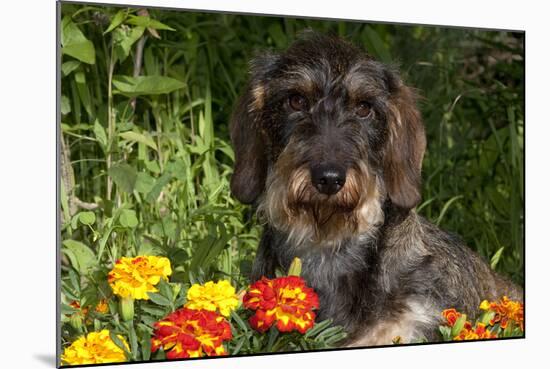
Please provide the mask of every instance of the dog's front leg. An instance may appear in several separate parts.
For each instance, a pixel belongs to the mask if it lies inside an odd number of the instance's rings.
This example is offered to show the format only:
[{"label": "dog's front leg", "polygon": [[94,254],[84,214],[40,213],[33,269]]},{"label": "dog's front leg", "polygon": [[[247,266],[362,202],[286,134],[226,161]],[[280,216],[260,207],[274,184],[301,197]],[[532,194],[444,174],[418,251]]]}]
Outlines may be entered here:
[{"label": "dog's front leg", "polygon": [[272,246],[273,244],[272,233],[267,229],[265,229],[262,236],[257,252],[255,260],[253,264],[250,278],[251,282],[257,281],[263,276],[270,278],[275,278],[275,270],[278,265],[278,259],[275,254]]}]

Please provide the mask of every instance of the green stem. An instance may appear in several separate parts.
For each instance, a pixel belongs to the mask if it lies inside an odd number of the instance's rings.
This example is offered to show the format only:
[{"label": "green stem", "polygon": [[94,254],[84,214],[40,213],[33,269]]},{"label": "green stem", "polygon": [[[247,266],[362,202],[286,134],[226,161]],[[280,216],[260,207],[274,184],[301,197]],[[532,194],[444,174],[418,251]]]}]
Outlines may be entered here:
[{"label": "green stem", "polygon": [[[113,102],[112,85],[112,81],[116,60],[114,56],[114,42],[112,42],[111,47],[109,68],[108,77],[108,129],[107,133],[108,137],[107,154],[107,170],[111,169],[112,163],[112,152],[111,148],[114,134],[114,119]],[[111,201],[112,186],[113,184],[111,176],[107,176],[107,199]]]}]

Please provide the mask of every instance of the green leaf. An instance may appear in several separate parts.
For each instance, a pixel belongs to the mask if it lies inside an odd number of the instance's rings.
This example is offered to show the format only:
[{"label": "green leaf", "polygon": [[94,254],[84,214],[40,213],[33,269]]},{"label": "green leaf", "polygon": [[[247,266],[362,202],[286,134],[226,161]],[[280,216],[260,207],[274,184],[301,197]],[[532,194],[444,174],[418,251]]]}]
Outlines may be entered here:
[{"label": "green leaf", "polygon": [[268,352],[272,352],[273,345],[275,342],[275,341],[279,335],[278,333],[279,331],[277,330],[279,329],[274,326],[273,325],[270,329],[269,334],[267,346],[266,348]]},{"label": "green leaf", "polygon": [[443,220],[445,215],[451,204],[460,199],[463,198],[463,195],[457,195],[448,200],[444,205],[437,220],[436,221],[436,225],[440,225],[441,221]]},{"label": "green leaf", "polygon": [[314,339],[319,340],[323,340],[327,339],[333,335],[342,331],[342,327],[338,326],[333,326],[335,327],[331,327],[324,330]]},{"label": "green leaf", "polygon": [[65,304],[62,303],[60,306],[60,313],[65,315],[69,315],[79,311],[79,309],[76,309],[69,305]]},{"label": "green leaf", "polygon": [[78,61],[75,60],[71,60],[64,63],[63,63],[61,68],[63,76],[68,76],[68,75],[79,67],[81,63]]},{"label": "green leaf", "polygon": [[142,95],[151,95],[166,94],[185,87],[185,83],[182,82],[173,78],[162,76],[143,76],[133,77],[121,75],[113,77],[113,84],[116,89],[114,93],[122,94],[129,97],[134,97]]},{"label": "green leaf", "polygon": [[97,257],[98,261],[102,258],[105,247],[110,237],[112,230],[113,232],[113,227],[110,225],[107,229],[103,234],[99,241],[98,253]]},{"label": "green leaf", "polygon": [[144,144],[148,146],[156,151],[157,147],[152,137],[147,133],[140,133],[132,131],[129,131],[125,132],[119,133],[119,136],[125,140],[138,142]]},{"label": "green leaf", "polygon": [[135,228],[139,223],[138,219],[137,218],[136,213],[134,210],[126,209],[122,209],[119,217],[119,221],[122,226],[126,228]]},{"label": "green leaf", "polygon": [[374,55],[383,62],[388,63],[392,61],[388,45],[381,38],[376,30],[367,25],[364,31],[366,37],[364,37],[369,52]]},{"label": "green leaf", "polygon": [[174,297],[173,295],[173,291],[169,283],[162,279],[161,279],[156,287],[158,288],[160,294],[165,297],[170,301],[173,301]]},{"label": "green leaf", "polygon": [[439,330],[441,334],[444,341],[448,341],[452,340],[451,331],[451,327],[447,326],[439,326]]},{"label": "green leaf", "polygon": [[494,271],[497,265],[500,260],[504,247],[502,247],[498,249],[492,257],[490,263],[491,270],[492,268]]},{"label": "green leaf", "polygon": [[128,9],[121,9],[114,15],[109,26],[105,32],[103,33],[104,35],[110,32],[119,26],[125,20],[128,13]]},{"label": "green leaf", "polygon": [[241,336],[237,341],[237,343],[234,348],[229,354],[232,355],[237,355],[240,351],[243,345],[247,338],[246,336]]},{"label": "green leaf", "polygon": [[77,26],[77,25],[73,23],[70,16],[65,16],[62,21],[61,28],[61,35],[62,53],[73,57],[87,64],[95,64],[95,49],[93,43],[87,39]]},{"label": "green leaf", "polygon": [[150,292],[148,292],[148,296],[150,297],[150,300],[156,304],[163,306],[169,306],[171,305],[171,301],[169,299],[158,293]]},{"label": "green leaf", "polygon": [[339,343],[341,341],[345,338],[347,337],[347,333],[342,331],[340,332],[335,334],[325,340],[325,344],[328,346]]},{"label": "green leaf", "polygon": [[142,172],[138,173],[137,172],[137,176],[135,186],[135,190],[138,192],[146,194],[150,192],[153,188],[155,184],[155,178],[146,173]]},{"label": "green leaf", "polygon": [[75,72],[74,76],[77,88],[78,94],[83,105],[88,115],[93,116],[94,114],[94,106],[93,106],[89,91],[85,73],[80,71],[76,73]]},{"label": "green leaf", "polygon": [[[166,311],[163,309],[156,307],[151,307],[146,305],[142,305],[141,307],[140,305],[141,310],[142,310],[147,313],[157,317],[162,317],[166,315]],[[155,321],[157,320],[156,318]]]},{"label": "green leaf", "polygon": [[248,327],[247,325],[242,319],[235,311],[231,311],[230,314],[231,314],[231,318],[236,322],[239,327],[243,332],[247,332],[248,331]]},{"label": "green leaf", "polygon": [[154,186],[151,190],[146,196],[146,201],[153,203],[159,196],[163,188],[169,183],[172,178],[172,176],[170,173],[166,173],[162,175],[162,176],[158,178]]},{"label": "green leaf", "polygon": [[81,223],[85,225],[91,225],[95,223],[96,219],[96,217],[94,213],[90,211],[86,211],[84,212],[80,212],[78,218]]},{"label": "green leaf", "polygon": [[115,50],[118,60],[122,62],[129,56],[132,46],[143,34],[145,29],[142,27],[135,27],[129,30],[125,30],[121,28],[117,28],[113,34],[113,37],[115,45]]},{"label": "green leaf", "polygon": [[139,351],[137,335],[136,334],[134,326],[132,321],[130,321],[129,334],[129,338],[132,356],[133,360],[138,360],[137,356]]},{"label": "green leaf", "polygon": [[[146,361],[150,359],[151,353],[151,336],[149,332],[144,328],[142,328],[137,330],[141,331],[140,332],[140,339],[141,345],[142,359]],[[138,324],[138,328],[142,327]]]},{"label": "green leaf", "polygon": [[68,98],[64,95],[62,95],[61,100],[61,114],[64,115],[65,115],[71,112],[71,107],[69,98]]},{"label": "green leaf", "polygon": [[118,187],[123,191],[127,193],[132,193],[134,188],[137,176],[136,169],[128,164],[123,163],[114,166],[110,168],[108,172],[110,176]]},{"label": "green leaf", "polygon": [[129,352],[127,347],[118,336],[117,334],[116,334],[112,331],[110,331],[109,334],[111,339],[119,348],[123,350],[125,354],[127,359],[129,359],[131,356],[130,352]]},{"label": "green leaf", "polygon": [[75,259],[75,261],[71,260],[75,269],[81,274],[88,274],[91,270],[97,263],[96,257],[93,251],[87,246],[81,242],[70,239],[63,241],[63,247],[71,252]]},{"label": "green leaf", "polygon": [[279,48],[284,48],[287,44],[287,38],[280,24],[278,23],[272,23],[268,28],[268,32],[271,37],[275,43],[276,47]]},{"label": "green leaf", "polygon": [[305,333],[304,337],[307,338],[315,336],[315,335],[331,325],[332,324],[332,320],[331,319],[327,319],[323,321],[315,324],[312,328]]},{"label": "green leaf", "polygon": [[80,294],[81,290],[80,283],[80,278],[74,269],[69,269],[69,278],[71,282],[71,286],[73,290]]},{"label": "green leaf", "polygon": [[108,142],[106,133],[104,127],[100,124],[98,120],[96,118],[94,125],[93,131],[96,138],[103,150],[106,150]]},{"label": "green leaf", "polygon": [[161,30],[166,30],[175,31],[175,29],[156,20],[152,19],[148,16],[140,16],[130,15],[126,23],[129,24],[143,27],[147,28],[151,28]]}]

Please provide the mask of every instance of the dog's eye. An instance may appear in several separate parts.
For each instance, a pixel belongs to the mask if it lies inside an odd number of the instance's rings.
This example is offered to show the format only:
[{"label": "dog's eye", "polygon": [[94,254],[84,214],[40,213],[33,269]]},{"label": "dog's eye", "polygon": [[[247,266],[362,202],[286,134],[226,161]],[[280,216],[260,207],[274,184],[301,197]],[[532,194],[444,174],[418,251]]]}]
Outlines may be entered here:
[{"label": "dog's eye", "polygon": [[292,94],[289,98],[289,104],[292,109],[296,111],[303,111],[307,109],[308,105],[308,103],[305,97],[299,94]]},{"label": "dog's eye", "polygon": [[371,106],[368,102],[362,101],[357,106],[356,114],[360,117],[363,118],[368,117],[371,113]]}]

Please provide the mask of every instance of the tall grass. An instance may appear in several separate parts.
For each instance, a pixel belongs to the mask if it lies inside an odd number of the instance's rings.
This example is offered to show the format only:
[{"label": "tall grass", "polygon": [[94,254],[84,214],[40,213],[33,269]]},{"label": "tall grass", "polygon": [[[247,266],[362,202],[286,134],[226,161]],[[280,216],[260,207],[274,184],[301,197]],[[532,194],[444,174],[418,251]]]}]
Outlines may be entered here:
[{"label": "tall grass", "polygon": [[[230,278],[238,285],[244,285],[262,231],[249,210],[230,196],[229,181],[234,155],[228,140],[228,119],[234,102],[246,79],[247,62],[258,49],[285,49],[304,27],[338,34],[358,43],[381,61],[398,63],[407,82],[418,89],[429,142],[423,168],[423,198],[419,212],[445,229],[460,234],[471,247],[493,263],[494,268],[519,282],[523,281],[524,190],[523,186],[524,120],[523,95],[523,35],[506,32],[448,29],[439,27],[383,25],[256,16],[244,16],[166,11],[90,6],[63,3],[62,8],[62,43],[63,48],[61,85],[62,137],[62,298],[65,309],[72,299],[90,305],[111,294],[104,277],[116,259],[124,255],[150,254],[167,255],[176,267],[172,281],[188,283],[200,274],[209,278]],[[76,333],[65,324],[62,337],[67,340]]]}]

